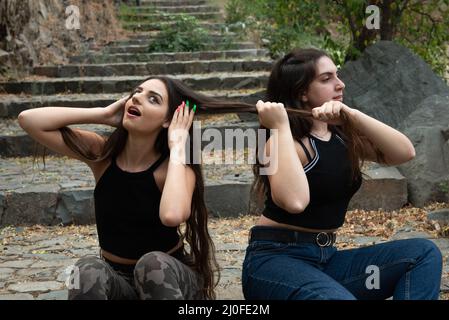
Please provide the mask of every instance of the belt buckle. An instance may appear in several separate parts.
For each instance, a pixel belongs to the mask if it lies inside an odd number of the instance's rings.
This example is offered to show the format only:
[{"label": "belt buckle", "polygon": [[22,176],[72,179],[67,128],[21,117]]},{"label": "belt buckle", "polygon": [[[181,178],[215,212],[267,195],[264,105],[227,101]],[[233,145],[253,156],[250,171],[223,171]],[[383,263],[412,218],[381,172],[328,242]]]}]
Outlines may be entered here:
[{"label": "belt buckle", "polygon": [[[321,232],[317,234],[316,239],[315,239],[318,246],[322,247],[326,247],[331,245],[332,243],[332,238],[328,233],[324,232]],[[326,238],[324,243],[323,244],[321,240],[320,240],[324,234]]]}]

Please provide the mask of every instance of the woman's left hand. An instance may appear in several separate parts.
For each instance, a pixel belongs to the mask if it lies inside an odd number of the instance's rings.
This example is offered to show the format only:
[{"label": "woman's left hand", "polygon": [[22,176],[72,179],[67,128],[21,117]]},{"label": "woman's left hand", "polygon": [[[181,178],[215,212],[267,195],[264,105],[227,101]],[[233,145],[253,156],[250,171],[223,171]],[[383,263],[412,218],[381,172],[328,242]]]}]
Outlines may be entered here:
[{"label": "woman's left hand", "polygon": [[168,129],[168,142],[170,150],[174,148],[180,148],[183,150],[186,142],[189,135],[189,130],[192,124],[194,116],[194,111],[189,109],[185,104],[184,100],[181,105],[177,109],[174,114],[170,125]]},{"label": "woman's left hand", "polygon": [[339,101],[328,101],[321,106],[312,109],[312,114],[314,119],[318,120],[334,125],[340,125],[343,123],[342,119],[341,114],[344,113],[348,116],[354,116],[355,110],[351,108]]}]

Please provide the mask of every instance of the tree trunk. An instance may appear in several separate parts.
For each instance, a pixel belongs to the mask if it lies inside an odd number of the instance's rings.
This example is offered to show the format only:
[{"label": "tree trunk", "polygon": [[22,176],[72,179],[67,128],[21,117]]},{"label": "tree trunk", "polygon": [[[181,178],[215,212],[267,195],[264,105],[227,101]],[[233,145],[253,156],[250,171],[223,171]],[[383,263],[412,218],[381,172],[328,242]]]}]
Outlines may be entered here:
[{"label": "tree trunk", "polygon": [[391,0],[384,0],[381,5],[380,10],[381,8],[381,23],[380,36],[381,40],[387,40],[391,41],[393,38],[395,26],[392,24],[394,23],[393,19],[394,19],[391,5],[395,1]]}]

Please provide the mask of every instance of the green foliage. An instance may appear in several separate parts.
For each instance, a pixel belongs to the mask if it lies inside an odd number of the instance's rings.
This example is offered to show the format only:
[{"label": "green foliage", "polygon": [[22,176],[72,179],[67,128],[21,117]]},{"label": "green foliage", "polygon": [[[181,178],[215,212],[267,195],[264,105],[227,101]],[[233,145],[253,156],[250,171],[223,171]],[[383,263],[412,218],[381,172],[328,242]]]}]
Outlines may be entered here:
[{"label": "green foliage", "polygon": [[[338,0],[328,1],[320,0],[316,1],[308,0],[299,1],[295,0],[228,0],[227,9],[227,23],[242,23],[259,34],[262,42],[269,50],[272,57],[277,57],[289,51],[295,47],[313,46],[326,50],[334,59],[336,63],[342,65],[347,59],[355,59],[363,52],[365,48],[379,40],[393,40],[406,46],[425,60],[438,75],[443,75],[448,63],[448,59],[446,51],[449,44],[449,0],[412,0],[408,1],[396,0]],[[369,30],[364,26],[367,16],[366,9],[369,4],[376,4],[380,10],[381,30]]]},{"label": "green foliage", "polygon": [[154,40],[149,44],[149,52],[160,51],[174,52],[189,51],[199,51],[204,49],[211,41],[207,31],[199,25],[199,21],[195,17],[183,14],[183,15],[178,16],[173,25],[164,25],[159,33]]},{"label": "green foliage", "polygon": [[268,1],[264,0],[254,0],[250,1],[244,0],[245,1],[239,0],[229,0],[226,4],[226,23],[231,24],[242,22],[246,22],[246,19],[250,17],[262,18],[265,12],[264,7]]},{"label": "green foliage", "polygon": [[342,64],[345,50],[341,39],[332,39],[325,27],[327,22],[321,18],[320,7],[320,1],[305,0],[301,1],[291,0],[276,1],[264,0],[257,0],[253,1],[245,0],[229,0],[227,7],[227,22],[235,24],[240,23],[244,23],[249,28],[257,32],[261,41],[268,49],[272,58],[280,57],[295,47],[314,47],[326,50],[335,60],[336,64]]},{"label": "green foliage", "polygon": [[337,67],[338,68],[340,68],[344,65],[347,52],[344,45],[335,41],[329,36],[325,36],[321,48],[324,48],[331,57]]},{"label": "green foliage", "polygon": [[424,59],[429,64],[430,64],[435,72],[443,76],[449,61],[447,54],[449,43],[449,33],[448,29],[449,23],[449,0],[428,0],[426,5],[415,3],[410,6],[410,12],[402,17],[401,22],[401,27],[398,31],[398,35],[397,39],[400,43],[409,48]]},{"label": "green foliage", "polygon": [[[129,15],[136,14],[140,13],[139,9],[136,9],[135,7],[122,3],[121,2],[118,9],[119,15]],[[156,13],[156,10],[150,9],[149,11],[147,8],[145,12],[148,14]]]}]

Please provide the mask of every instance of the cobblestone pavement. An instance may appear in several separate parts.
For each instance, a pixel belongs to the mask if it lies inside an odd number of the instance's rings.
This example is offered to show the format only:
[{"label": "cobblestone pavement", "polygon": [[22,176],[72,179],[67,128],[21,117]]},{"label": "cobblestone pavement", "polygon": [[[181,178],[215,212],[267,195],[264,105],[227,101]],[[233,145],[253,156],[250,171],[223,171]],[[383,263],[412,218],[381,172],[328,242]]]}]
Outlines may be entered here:
[{"label": "cobblestone pavement", "polygon": [[[47,227],[37,225],[29,227],[7,227],[0,230],[0,300],[16,299],[63,300],[67,298],[67,290],[65,284],[67,277],[67,267],[73,265],[76,260],[84,255],[97,253],[98,249],[96,229],[94,225],[83,226]],[[217,253],[217,258],[221,268],[221,277],[217,291],[219,299],[230,299],[239,300],[243,299],[240,279],[248,228],[254,223],[255,217],[247,217],[238,219],[211,219],[210,231],[216,245]],[[447,260],[449,248],[449,239],[444,238],[432,239],[442,250],[445,260],[441,299],[449,299],[449,284],[447,280],[449,275]],[[337,246],[341,248],[353,246],[360,246],[385,241],[379,237],[369,237],[365,236],[351,237],[341,236],[339,240]],[[408,230],[396,234],[396,238],[417,237],[425,237],[430,236]]]},{"label": "cobblestone pavement", "polygon": [[[7,227],[1,230],[0,237],[0,300],[18,299],[57,300],[63,300],[67,298],[67,289],[65,283],[67,279],[69,267],[75,263],[80,257],[90,254],[97,254],[99,250],[95,225],[88,226],[46,227],[41,226],[23,227]],[[241,268],[244,256],[245,245],[241,243],[217,243],[217,259],[221,268],[221,276],[218,293],[220,299],[243,299],[240,282]]]}]

